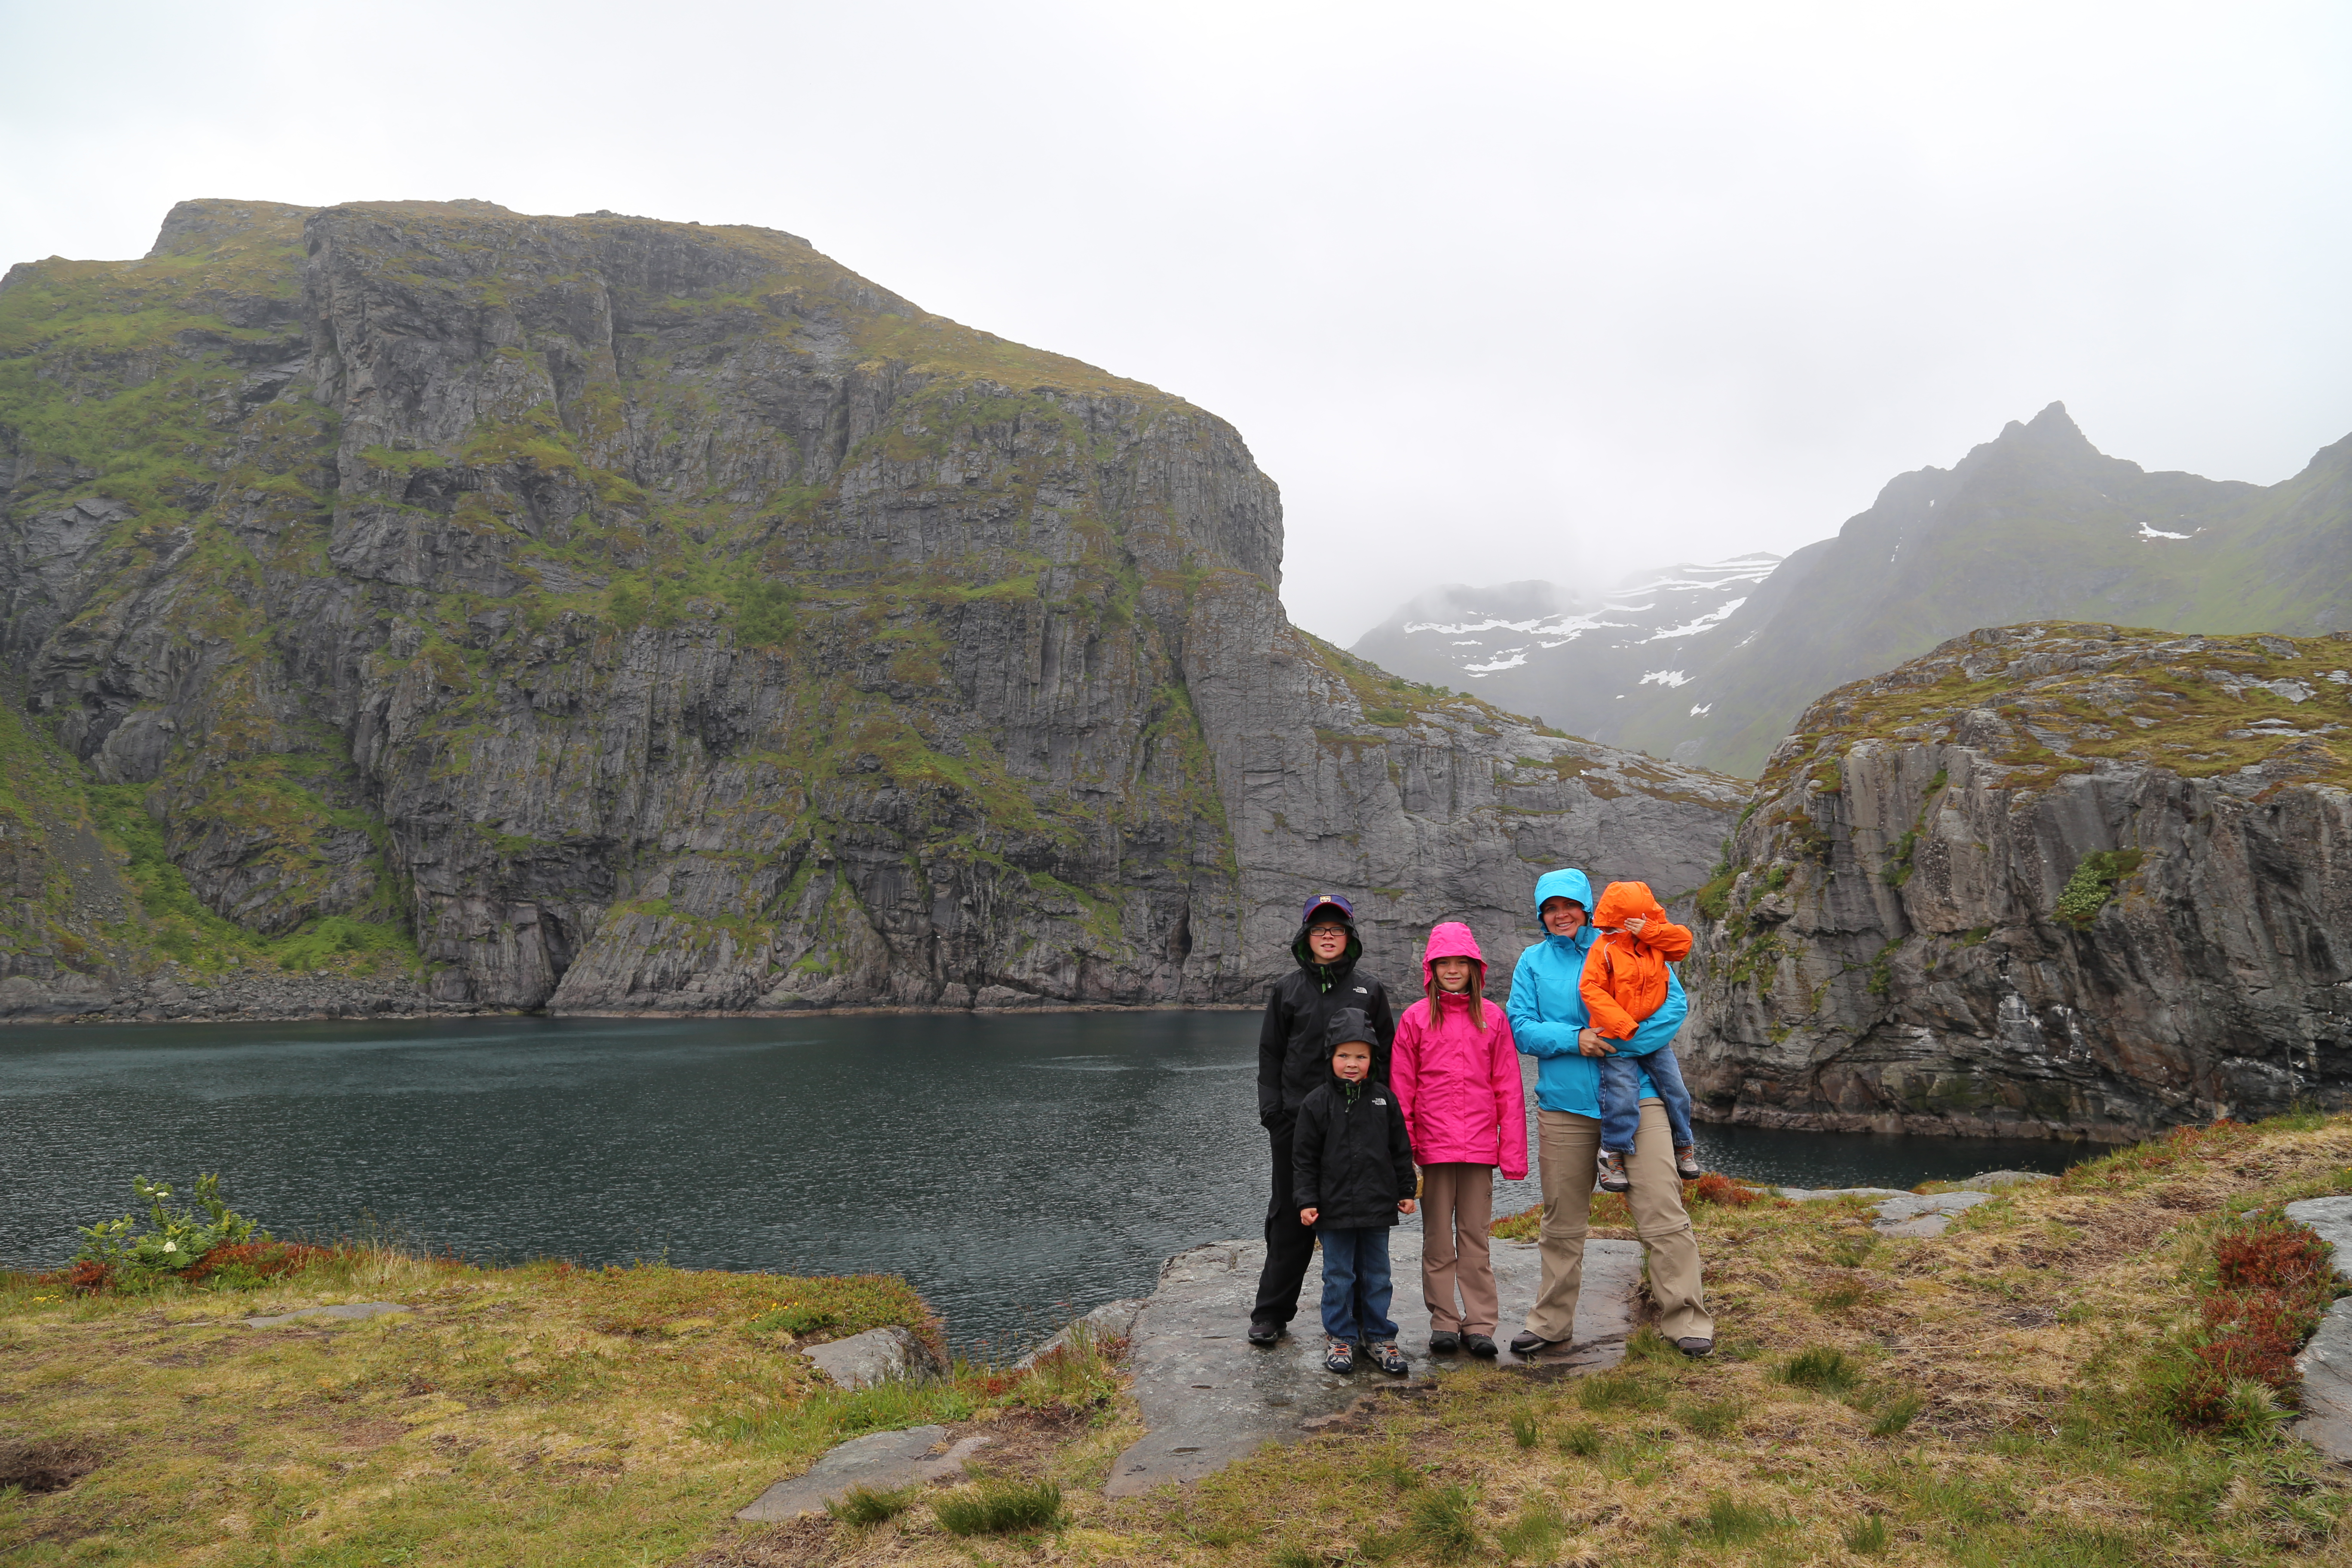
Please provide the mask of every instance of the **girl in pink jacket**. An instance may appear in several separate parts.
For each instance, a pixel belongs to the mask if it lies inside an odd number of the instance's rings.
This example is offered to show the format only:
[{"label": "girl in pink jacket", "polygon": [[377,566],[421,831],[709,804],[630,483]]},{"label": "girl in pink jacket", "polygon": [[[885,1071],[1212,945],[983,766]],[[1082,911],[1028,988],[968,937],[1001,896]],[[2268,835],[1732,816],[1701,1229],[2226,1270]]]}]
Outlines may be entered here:
[{"label": "girl in pink jacket", "polygon": [[1528,1143],[1519,1060],[1504,1008],[1483,999],[1485,961],[1468,926],[1448,921],[1433,928],[1423,959],[1425,997],[1409,1007],[1395,1026],[1391,1084],[1404,1116],[1415,1160],[1422,1166],[1423,1282],[1432,1326],[1431,1352],[1494,1356],[1499,1302],[1487,1244],[1496,1167],[1509,1181],[1526,1178]]}]

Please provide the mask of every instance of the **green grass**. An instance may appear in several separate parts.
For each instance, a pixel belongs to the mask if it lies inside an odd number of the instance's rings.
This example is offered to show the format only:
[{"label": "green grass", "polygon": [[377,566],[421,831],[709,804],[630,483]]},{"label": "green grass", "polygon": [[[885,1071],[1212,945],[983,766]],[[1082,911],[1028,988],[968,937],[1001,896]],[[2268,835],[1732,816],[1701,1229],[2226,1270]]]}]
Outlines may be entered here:
[{"label": "green grass", "polygon": [[953,1535],[1003,1534],[1046,1531],[1062,1523],[1065,1516],[1061,1486],[1051,1480],[1024,1481],[1006,1479],[987,1479],[937,1500],[932,1506],[941,1526]]},{"label": "green grass", "polygon": [[1843,1394],[1860,1384],[1862,1374],[1858,1366],[1841,1350],[1823,1345],[1805,1348],[1789,1360],[1781,1369],[1782,1380],[1792,1385],[1832,1394]]},{"label": "green grass", "polygon": [[885,1522],[906,1511],[915,1502],[918,1489],[913,1487],[880,1489],[858,1484],[825,1505],[825,1512],[839,1522],[856,1527],[868,1527]]}]

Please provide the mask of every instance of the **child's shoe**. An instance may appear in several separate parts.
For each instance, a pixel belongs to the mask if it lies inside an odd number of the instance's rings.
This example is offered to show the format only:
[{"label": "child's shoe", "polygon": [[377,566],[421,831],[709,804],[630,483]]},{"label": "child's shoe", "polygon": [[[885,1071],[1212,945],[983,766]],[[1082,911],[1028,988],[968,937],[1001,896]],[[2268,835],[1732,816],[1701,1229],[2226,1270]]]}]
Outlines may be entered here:
[{"label": "child's shoe", "polygon": [[1449,1354],[1457,1352],[1462,1347],[1461,1337],[1453,1331],[1439,1331],[1432,1332],[1428,1348],[1431,1354]]},{"label": "child's shoe", "polygon": [[1354,1369],[1353,1350],[1349,1342],[1333,1340],[1328,1345],[1325,1364],[1328,1371],[1339,1374],[1349,1374]]},{"label": "child's shoe", "polygon": [[1382,1372],[1395,1375],[1405,1375],[1409,1371],[1409,1363],[1394,1341],[1388,1341],[1370,1347],[1369,1354]]},{"label": "child's shoe", "polygon": [[1685,1146],[1675,1150],[1675,1161],[1678,1176],[1685,1182],[1696,1181],[1705,1173],[1696,1158],[1696,1146]]},{"label": "child's shoe", "polygon": [[1622,1194],[1630,1191],[1632,1184],[1626,1171],[1622,1154],[1613,1151],[1602,1151],[1598,1157],[1598,1185],[1603,1191],[1614,1194]]}]

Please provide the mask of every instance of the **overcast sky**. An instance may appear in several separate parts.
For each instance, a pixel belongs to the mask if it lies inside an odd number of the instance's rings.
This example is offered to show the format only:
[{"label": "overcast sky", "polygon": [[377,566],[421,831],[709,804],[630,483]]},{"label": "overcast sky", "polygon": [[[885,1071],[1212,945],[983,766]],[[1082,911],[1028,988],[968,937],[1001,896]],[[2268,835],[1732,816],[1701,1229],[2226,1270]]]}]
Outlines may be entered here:
[{"label": "overcast sky", "polygon": [[137,257],[175,199],[487,198],[524,212],[615,211],[781,227],[935,311],[1172,390],[1234,422],[1285,494],[1288,543],[1285,598],[1300,625],[1346,643],[1423,585],[1536,577],[1594,585],[1650,564],[1795,546],[1831,533],[1898,470],[1951,463],[2005,423],[2062,398],[2097,446],[2150,467],[2273,483],[2352,426],[2352,7],[2343,4],[1581,5],[713,4],[60,4],[0,0],[0,258]]}]

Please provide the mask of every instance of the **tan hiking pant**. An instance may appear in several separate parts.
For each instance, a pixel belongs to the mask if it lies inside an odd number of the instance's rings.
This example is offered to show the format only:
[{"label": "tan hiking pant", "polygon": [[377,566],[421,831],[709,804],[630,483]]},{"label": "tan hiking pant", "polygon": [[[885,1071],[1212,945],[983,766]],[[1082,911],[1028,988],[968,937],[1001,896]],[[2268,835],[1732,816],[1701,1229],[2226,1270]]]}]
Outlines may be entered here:
[{"label": "tan hiking pant", "polygon": [[[1670,1130],[1661,1103],[1654,1098],[1643,1100],[1634,1152],[1626,1163],[1633,1185],[1629,1196],[1637,1232],[1645,1248],[1651,1291],[1661,1311],[1660,1331],[1670,1340],[1715,1337],[1715,1324],[1704,1306],[1700,1259],[1693,1228],[1682,1203],[1682,1184],[1675,1171]],[[1538,1109],[1538,1158],[1544,1212],[1540,1232],[1541,1290],[1525,1322],[1527,1330],[1550,1342],[1571,1340],[1601,1139],[1601,1121],[1580,1115]]]},{"label": "tan hiking pant", "polygon": [[[1423,1285],[1433,1332],[1495,1334],[1498,1320],[1497,1289],[1490,1258],[1488,1232],[1492,1215],[1494,1165],[1442,1162],[1422,1166]],[[1455,1310],[1458,1282],[1461,1310]]]}]

